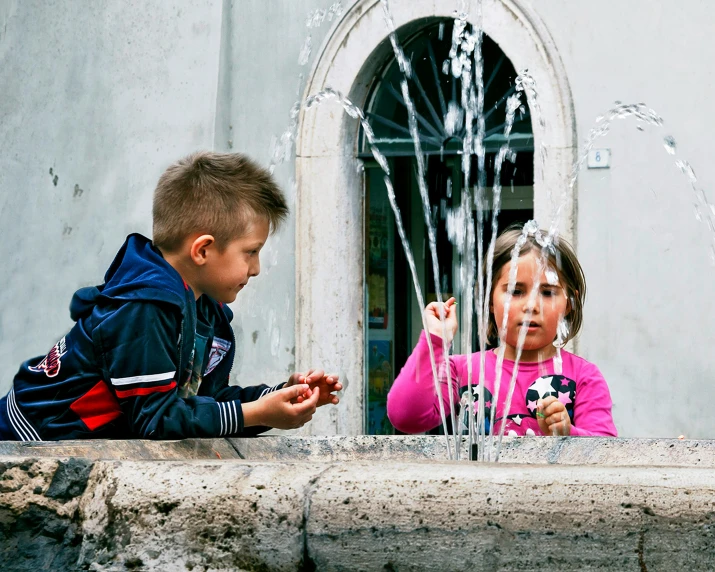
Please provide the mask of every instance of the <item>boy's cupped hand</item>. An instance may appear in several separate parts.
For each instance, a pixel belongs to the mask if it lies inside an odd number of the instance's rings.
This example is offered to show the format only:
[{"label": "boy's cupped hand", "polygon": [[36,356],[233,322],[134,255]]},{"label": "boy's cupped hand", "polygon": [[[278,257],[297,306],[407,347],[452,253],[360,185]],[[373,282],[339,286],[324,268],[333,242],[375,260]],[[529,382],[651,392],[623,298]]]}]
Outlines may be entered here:
[{"label": "boy's cupped hand", "polygon": [[304,373],[295,373],[291,375],[285,387],[290,387],[299,384],[308,384],[308,389],[296,397],[295,402],[300,403],[310,399],[315,391],[319,390],[319,398],[317,402],[318,407],[329,404],[337,405],[339,402],[339,398],[335,393],[343,389],[342,385],[339,381],[339,376],[335,374],[326,374],[322,369],[311,369]]},{"label": "boy's cupped hand", "polygon": [[297,404],[296,398],[309,390],[309,386],[304,384],[298,384],[269,393],[256,401],[242,404],[243,409],[245,426],[262,425],[280,429],[293,429],[301,427],[311,420],[320,398],[320,390],[316,388],[310,397]]}]

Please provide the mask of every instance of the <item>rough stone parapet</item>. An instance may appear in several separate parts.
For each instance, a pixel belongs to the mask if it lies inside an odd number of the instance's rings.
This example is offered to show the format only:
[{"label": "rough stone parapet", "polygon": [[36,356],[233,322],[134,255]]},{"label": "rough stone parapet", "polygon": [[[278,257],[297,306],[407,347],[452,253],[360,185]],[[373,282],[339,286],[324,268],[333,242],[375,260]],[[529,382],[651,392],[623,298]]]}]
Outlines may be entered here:
[{"label": "rough stone parapet", "polygon": [[[546,567],[550,570],[606,570],[715,569],[715,441],[578,438],[510,438],[504,440],[500,464],[447,461],[445,437],[419,436],[300,437],[272,436],[255,439],[220,439],[173,441],[68,441],[57,443],[0,443],[0,570],[526,570]],[[462,457],[468,458],[466,441],[462,442]]]},{"label": "rough stone parapet", "polygon": [[[448,460],[445,437],[440,436],[263,436],[249,439],[190,439],[179,441],[69,441],[32,443],[0,442],[0,455],[31,457],[80,457],[89,459],[140,460],[241,459],[259,461],[296,461],[327,462],[363,460],[370,461],[395,461]],[[530,464],[559,464],[637,466],[659,466],[715,468],[715,440],[644,439],[583,437],[573,438],[552,438],[504,437],[499,460],[505,463]],[[469,459],[467,440],[463,438],[460,447],[461,459]],[[492,460],[496,456],[492,447]]]},{"label": "rough stone parapet", "polygon": [[0,570],[524,570],[544,568],[551,570],[713,570],[715,559],[715,471],[701,468],[456,463],[443,461],[400,462],[377,460],[344,462],[216,460],[160,461],[108,461],[104,460],[1,457],[0,462]]},{"label": "rough stone parapet", "polygon": [[[636,466],[715,467],[715,440],[641,439],[629,438],[569,437],[504,437],[500,453],[500,461],[505,463],[532,464],[562,464]],[[292,437],[265,437],[257,439],[228,439],[242,458],[252,460],[269,460],[280,461],[304,458],[316,461],[389,460],[395,461],[448,460],[447,446],[444,436],[354,436]],[[460,459],[470,459],[467,439],[463,438],[460,444]],[[489,448],[492,460],[496,458],[496,444]]]}]

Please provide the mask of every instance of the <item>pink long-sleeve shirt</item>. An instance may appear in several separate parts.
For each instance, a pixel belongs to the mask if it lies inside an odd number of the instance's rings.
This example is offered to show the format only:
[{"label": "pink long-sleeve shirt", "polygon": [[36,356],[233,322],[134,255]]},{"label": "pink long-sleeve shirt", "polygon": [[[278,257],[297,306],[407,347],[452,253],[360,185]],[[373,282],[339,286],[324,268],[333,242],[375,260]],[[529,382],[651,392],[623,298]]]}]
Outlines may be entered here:
[{"label": "pink long-sleeve shirt", "polygon": [[[561,374],[555,374],[554,358],[543,362],[520,362],[510,408],[506,416],[504,411],[509,385],[514,369],[514,361],[504,359],[495,419],[495,432],[500,429],[501,423],[506,422],[505,435],[543,435],[536,420],[536,402],[552,394],[565,405],[572,421],[571,436],[617,436],[617,431],[612,418],[612,401],[608,387],[601,373],[595,365],[573,354],[561,350],[562,366]],[[388,395],[387,412],[391,423],[400,431],[407,433],[421,433],[442,424],[426,338],[423,332],[417,345],[396,379]],[[468,387],[468,355],[451,355],[449,359],[452,383],[451,399],[455,404],[466,403],[465,397]],[[445,412],[449,417],[450,395],[441,338],[431,334]],[[488,416],[493,403],[497,357],[493,350],[485,353],[485,396],[484,403]],[[471,354],[473,391],[476,412],[480,359],[480,353]]]}]

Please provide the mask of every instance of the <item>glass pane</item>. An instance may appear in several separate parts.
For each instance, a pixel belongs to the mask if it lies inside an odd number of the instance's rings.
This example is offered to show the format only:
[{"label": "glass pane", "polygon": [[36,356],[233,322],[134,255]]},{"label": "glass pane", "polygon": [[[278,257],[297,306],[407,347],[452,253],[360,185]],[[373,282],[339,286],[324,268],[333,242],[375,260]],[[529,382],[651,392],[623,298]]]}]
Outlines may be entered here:
[{"label": "glass pane", "polygon": [[366,274],[367,342],[366,360],[367,368],[367,434],[390,434],[394,432],[387,418],[386,409],[386,397],[394,379],[394,360],[393,355],[395,324],[394,319],[394,217],[390,207],[383,179],[382,171],[378,168],[368,168],[365,173],[366,179],[366,211],[367,216],[366,241]]}]

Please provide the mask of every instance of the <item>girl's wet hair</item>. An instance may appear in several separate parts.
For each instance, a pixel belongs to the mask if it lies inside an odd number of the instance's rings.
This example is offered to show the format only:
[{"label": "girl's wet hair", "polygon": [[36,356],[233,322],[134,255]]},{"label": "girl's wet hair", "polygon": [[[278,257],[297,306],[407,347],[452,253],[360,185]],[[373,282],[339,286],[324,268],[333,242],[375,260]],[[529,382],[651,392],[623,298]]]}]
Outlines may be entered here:
[{"label": "girl's wet hair", "polygon": [[[586,286],[584,272],[571,245],[562,238],[555,236],[552,243],[545,248],[540,244],[535,235],[529,234],[519,253],[520,257],[530,252],[534,252],[539,255],[546,254],[549,266],[557,272],[561,285],[565,290],[569,305],[570,311],[564,318],[568,325],[568,333],[566,341],[573,339],[578,333],[582,324],[583,310],[586,294]],[[492,281],[489,287],[489,294],[490,306],[495,286],[504,268],[509,269],[513,250],[523,233],[523,225],[512,225],[499,235],[495,243],[495,247],[492,268]],[[499,342],[498,326],[495,321],[493,312],[490,308],[489,322],[487,335],[489,343],[496,346]],[[540,234],[544,237],[548,237],[548,231],[541,230]]]}]

